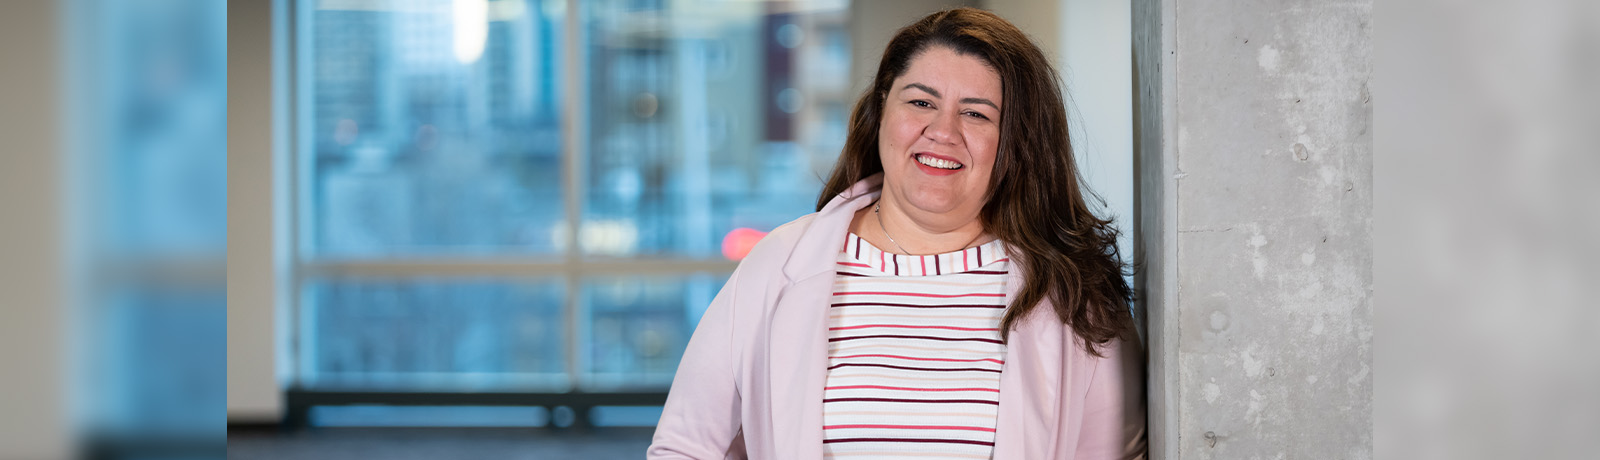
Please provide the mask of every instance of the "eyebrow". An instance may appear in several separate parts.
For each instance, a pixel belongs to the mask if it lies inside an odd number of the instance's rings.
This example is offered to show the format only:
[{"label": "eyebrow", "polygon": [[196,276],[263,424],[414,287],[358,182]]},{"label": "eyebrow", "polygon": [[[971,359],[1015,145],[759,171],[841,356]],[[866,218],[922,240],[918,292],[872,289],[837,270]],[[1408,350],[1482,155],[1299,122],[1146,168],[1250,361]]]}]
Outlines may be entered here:
[{"label": "eyebrow", "polygon": [[[902,90],[913,88],[921,90],[931,95],[936,98],[942,98],[941,94],[936,90],[920,83],[911,83],[902,87]],[[961,99],[958,101],[963,104],[982,104],[990,106],[999,111],[998,105],[987,99],[983,98],[976,98],[970,97]]]}]

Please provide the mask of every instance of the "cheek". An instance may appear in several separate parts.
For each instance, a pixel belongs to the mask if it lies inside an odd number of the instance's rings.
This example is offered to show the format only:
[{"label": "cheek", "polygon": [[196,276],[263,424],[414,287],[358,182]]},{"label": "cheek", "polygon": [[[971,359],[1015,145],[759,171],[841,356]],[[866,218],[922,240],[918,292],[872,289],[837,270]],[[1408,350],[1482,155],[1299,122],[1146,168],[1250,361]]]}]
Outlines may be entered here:
[{"label": "cheek", "polygon": [[885,114],[879,133],[881,154],[898,156],[899,151],[908,148],[918,134],[914,126],[903,117],[893,111]]},{"label": "cheek", "polygon": [[998,148],[998,133],[990,132],[977,136],[976,142],[971,146],[975,149],[972,152],[977,160],[986,166],[992,168],[997,156]]}]

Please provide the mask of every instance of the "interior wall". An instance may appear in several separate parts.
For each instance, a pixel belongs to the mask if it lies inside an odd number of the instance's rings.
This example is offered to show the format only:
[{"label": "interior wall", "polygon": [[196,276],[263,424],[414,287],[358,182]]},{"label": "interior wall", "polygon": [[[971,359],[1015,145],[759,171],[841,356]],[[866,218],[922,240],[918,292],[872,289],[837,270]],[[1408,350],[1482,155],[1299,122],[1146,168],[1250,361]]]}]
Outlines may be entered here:
[{"label": "interior wall", "polygon": [[850,16],[849,32],[852,43],[852,54],[850,76],[851,80],[850,93],[852,99],[859,96],[870,84],[888,42],[899,29],[930,13],[944,9],[965,6],[979,6],[977,0],[856,0],[850,2],[849,10]]},{"label": "interior wall", "polygon": [[1141,278],[1151,329],[1151,458],[1372,458],[1372,198],[1371,1],[1344,2],[1240,0],[1179,9],[1172,0],[1136,0],[1134,24],[1138,92],[1141,250],[1149,265]]},{"label": "interior wall", "polygon": [[1068,101],[1069,128],[1074,151],[1085,185],[1102,199],[1104,203],[1092,203],[1103,218],[1112,218],[1120,231],[1119,248],[1125,258],[1132,257],[1134,205],[1132,57],[1131,52],[1131,10],[1126,0],[1062,0],[1057,18],[1061,53],[1059,69],[1064,79]]},{"label": "interior wall", "polygon": [[275,1],[230,1],[228,8],[228,228],[227,291],[228,313],[228,379],[227,410],[230,423],[276,422],[282,416],[283,404],[277,369],[279,365],[278,340],[279,291],[276,264],[275,231],[285,220],[275,218],[274,181],[279,178],[274,155],[274,129],[273,106],[273,10]]},{"label": "interior wall", "polygon": [[67,314],[64,221],[65,189],[61,142],[60,86],[61,74],[61,17],[56,2],[10,2],[0,16],[0,116],[0,134],[6,141],[0,156],[0,258],[0,356],[0,458],[67,458],[71,449],[67,410],[66,348]]}]

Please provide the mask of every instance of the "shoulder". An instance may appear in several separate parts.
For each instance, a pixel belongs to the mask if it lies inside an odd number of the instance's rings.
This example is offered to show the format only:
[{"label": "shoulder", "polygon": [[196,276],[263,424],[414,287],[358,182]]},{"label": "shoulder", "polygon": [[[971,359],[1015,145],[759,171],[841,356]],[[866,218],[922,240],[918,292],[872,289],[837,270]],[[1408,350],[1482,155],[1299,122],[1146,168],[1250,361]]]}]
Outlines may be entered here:
[{"label": "shoulder", "polygon": [[801,238],[811,227],[811,222],[816,219],[816,211],[781,225],[762,236],[762,240],[755,244],[755,248],[750,248],[750,252],[741,264],[748,264],[754,260],[776,259],[780,260],[789,259],[789,255],[799,246]]},{"label": "shoulder", "polygon": [[819,211],[802,216],[776,228],[758,242],[741,262],[737,273],[744,273],[747,278],[753,275],[778,279],[803,279],[822,273],[830,273],[857,210],[863,208],[877,196],[876,186],[881,177],[875,176],[860,182],[850,190],[837,196]]},{"label": "shoulder", "polygon": [[779,226],[764,236],[760,240],[740,263],[741,268],[747,265],[766,265],[781,266],[798,248],[803,237],[810,228],[817,214],[811,213]]}]

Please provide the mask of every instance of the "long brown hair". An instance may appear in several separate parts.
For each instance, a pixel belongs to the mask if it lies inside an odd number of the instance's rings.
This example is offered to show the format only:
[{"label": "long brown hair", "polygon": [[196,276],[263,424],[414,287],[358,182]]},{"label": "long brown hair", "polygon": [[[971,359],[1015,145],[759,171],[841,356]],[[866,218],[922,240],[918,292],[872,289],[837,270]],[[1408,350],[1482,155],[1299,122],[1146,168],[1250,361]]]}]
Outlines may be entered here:
[{"label": "long brown hair", "polygon": [[878,136],[885,99],[894,80],[905,73],[912,59],[935,44],[984,61],[1000,75],[1003,101],[998,152],[988,188],[989,199],[979,215],[985,231],[1005,242],[1025,281],[1001,322],[1002,338],[1047,297],[1061,321],[1071,326],[1087,351],[1100,357],[1099,344],[1135,337],[1133,318],[1129,309],[1133,294],[1123,275],[1130,268],[1123,263],[1116,244],[1118,233],[1110,220],[1095,216],[1085,201],[1080,179],[1070,141],[1060,79],[1040,49],[1015,26],[992,13],[974,8],[956,8],[935,13],[899,30],[887,46],[871,86],[860,96],[853,110],[845,146],[817,202],[818,210],[859,180],[883,171],[878,150]]}]

